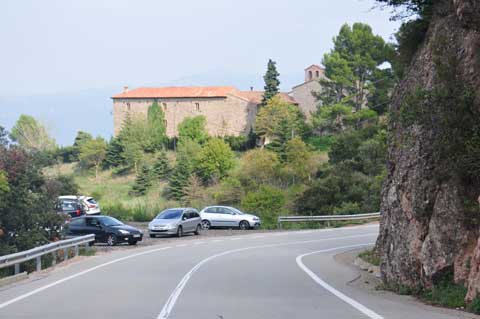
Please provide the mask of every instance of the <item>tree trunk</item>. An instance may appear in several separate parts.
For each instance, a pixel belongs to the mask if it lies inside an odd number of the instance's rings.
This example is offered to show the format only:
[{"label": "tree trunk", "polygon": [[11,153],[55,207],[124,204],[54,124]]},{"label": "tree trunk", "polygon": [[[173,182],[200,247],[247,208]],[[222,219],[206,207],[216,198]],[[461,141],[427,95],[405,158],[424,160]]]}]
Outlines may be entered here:
[{"label": "tree trunk", "polygon": [[[388,175],[382,191],[380,234],[377,240],[376,248],[381,258],[382,279],[387,286],[394,288],[407,287],[411,289],[429,287],[443,274],[453,272],[455,281],[464,283],[468,288],[467,302],[474,298],[480,288],[480,243],[479,239],[480,213],[476,200],[480,192],[479,174],[464,169],[461,159],[466,156],[467,148],[463,145],[470,135],[480,134],[474,123],[480,123],[480,3],[476,0],[439,0],[434,2],[434,13],[423,44],[419,47],[405,76],[395,90],[390,108],[392,119],[390,125]],[[470,154],[472,162],[480,163],[479,152]],[[452,88],[464,87],[457,95]],[[464,97],[471,95],[471,99]],[[450,92],[447,96],[441,95]]]}]

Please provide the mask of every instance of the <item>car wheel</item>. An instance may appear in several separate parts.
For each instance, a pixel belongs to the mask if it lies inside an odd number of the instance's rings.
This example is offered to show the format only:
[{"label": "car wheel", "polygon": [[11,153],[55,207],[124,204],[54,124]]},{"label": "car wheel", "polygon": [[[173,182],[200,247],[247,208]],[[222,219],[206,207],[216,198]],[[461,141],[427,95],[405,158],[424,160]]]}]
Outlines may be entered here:
[{"label": "car wheel", "polygon": [[211,223],[207,220],[203,220],[202,223],[202,227],[205,231],[206,230],[210,229],[211,225]]},{"label": "car wheel", "polygon": [[131,240],[133,241],[129,241],[129,245],[137,245],[137,240]]},{"label": "car wheel", "polygon": [[106,242],[108,246],[115,246],[117,242],[117,238],[116,235],[112,234],[109,234],[107,238],[107,241]]},{"label": "car wheel", "polygon": [[198,225],[197,225],[196,229],[194,233],[196,234],[194,235],[200,235],[201,228],[202,228],[200,224]]},{"label": "car wheel", "polygon": [[246,221],[241,221],[239,224],[239,228],[242,230],[246,230],[250,228],[250,226],[248,222]]},{"label": "car wheel", "polygon": [[157,235],[150,234],[150,236],[149,234],[150,238],[155,238],[156,236]]},{"label": "car wheel", "polygon": [[182,237],[183,235],[183,230],[182,226],[179,226],[177,230],[177,237]]}]

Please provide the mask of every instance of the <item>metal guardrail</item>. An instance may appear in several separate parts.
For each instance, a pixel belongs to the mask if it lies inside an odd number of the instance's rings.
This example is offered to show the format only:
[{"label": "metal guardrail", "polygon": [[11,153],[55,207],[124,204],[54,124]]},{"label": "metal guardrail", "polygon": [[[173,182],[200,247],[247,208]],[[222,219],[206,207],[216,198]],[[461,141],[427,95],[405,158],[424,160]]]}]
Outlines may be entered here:
[{"label": "metal guardrail", "polygon": [[75,256],[79,256],[79,246],[84,244],[87,251],[89,248],[89,243],[94,241],[96,237],[92,234],[59,241],[48,244],[28,250],[0,257],[0,269],[12,266],[15,266],[15,274],[20,273],[20,264],[30,260],[36,259],[36,271],[41,271],[42,267],[41,257],[49,253],[53,254],[53,264],[56,264],[56,252],[59,250],[63,250],[64,256],[64,260],[68,260],[68,248],[74,247]]},{"label": "metal guardrail", "polygon": [[333,215],[311,216],[278,216],[278,228],[282,229],[282,222],[296,222],[319,221],[328,221],[326,222],[335,221],[344,221],[357,220],[376,219],[380,217],[380,213],[379,212],[375,213],[364,214],[346,215]]}]

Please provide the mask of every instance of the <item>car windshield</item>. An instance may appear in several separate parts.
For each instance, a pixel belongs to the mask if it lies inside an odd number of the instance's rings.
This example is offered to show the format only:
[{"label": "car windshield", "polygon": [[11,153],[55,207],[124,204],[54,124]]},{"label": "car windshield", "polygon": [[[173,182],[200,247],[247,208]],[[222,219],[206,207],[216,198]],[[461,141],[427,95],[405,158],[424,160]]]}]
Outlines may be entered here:
[{"label": "car windshield", "polygon": [[179,219],[181,216],[183,212],[183,210],[179,209],[170,209],[162,212],[158,215],[157,215],[155,219]]},{"label": "car windshield", "polygon": [[100,223],[106,226],[111,226],[122,225],[124,224],[120,221],[112,217],[101,217],[97,219],[99,219]]}]

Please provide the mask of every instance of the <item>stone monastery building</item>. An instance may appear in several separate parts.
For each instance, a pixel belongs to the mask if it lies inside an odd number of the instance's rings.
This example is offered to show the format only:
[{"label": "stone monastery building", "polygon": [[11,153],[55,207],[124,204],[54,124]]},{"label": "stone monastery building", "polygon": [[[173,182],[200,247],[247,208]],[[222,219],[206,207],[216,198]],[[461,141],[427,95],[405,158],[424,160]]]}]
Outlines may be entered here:
[{"label": "stone monastery building", "polygon": [[[207,118],[206,129],[211,136],[231,136],[245,135],[249,133],[255,120],[258,105],[262,102],[263,91],[241,91],[231,86],[213,86],[211,87],[177,87],[139,88],[130,90],[126,86],[123,92],[112,97],[113,101],[114,134],[118,135],[128,114],[133,117],[141,117],[146,118],[149,107],[155,100],[163,110],[165,115],[167,136],[172,137],[177,135],[177,127],[185,118],[203,115]],[[280,93],[280,98],[286,102],[296,105],[309,117],[311,112],[315,112],[317,104],[311,91],[320,91],[320,85],[318,80],[323,77],[323,69],[315,64],[305,70],[305,83],[298,85],[289,93]]]}]

